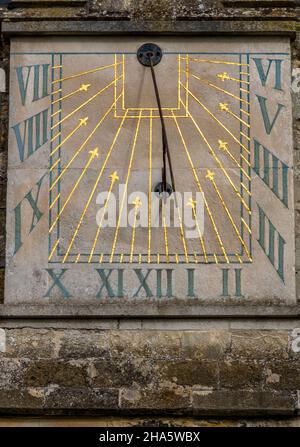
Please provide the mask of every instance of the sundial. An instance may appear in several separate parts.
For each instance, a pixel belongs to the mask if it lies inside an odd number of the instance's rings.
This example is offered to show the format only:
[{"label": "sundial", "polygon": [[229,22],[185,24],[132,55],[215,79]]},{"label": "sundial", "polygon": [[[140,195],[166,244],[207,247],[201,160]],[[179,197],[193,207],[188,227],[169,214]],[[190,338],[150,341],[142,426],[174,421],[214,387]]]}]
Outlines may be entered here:
[{"label": "sundial", "polygon": [[290,88],[290,50],[287,38],[172,38],[154,36],[146,39],[141,37],[49,38],[12,38],[10,82],[10,117],[7,238],[6,303],[52,304],[103,304],[139,302],[185,300],[188,307],[197,300],[227,298],[295,301],[294,266],[294,215],[292,165],[292,126]]}]

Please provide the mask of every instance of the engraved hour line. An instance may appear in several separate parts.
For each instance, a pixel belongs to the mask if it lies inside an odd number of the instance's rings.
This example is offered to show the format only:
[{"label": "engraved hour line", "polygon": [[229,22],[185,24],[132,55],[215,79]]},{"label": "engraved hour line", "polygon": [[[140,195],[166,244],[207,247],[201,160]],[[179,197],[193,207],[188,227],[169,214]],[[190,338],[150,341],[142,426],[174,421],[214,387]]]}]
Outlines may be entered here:
[{"label": "engraved hour line", "polygon": [[54,245],[49,256],[48,261],[52,261],[51,260],[56,249],[59,243],[59,239],[58,238]]},{"label": "engraved hour line", "polygon": [[94,158],[99,156],[98,152],[98,148],[94,148],[96,149],[89,151],[90,156],[82,172],[78,178],[71,191],[65,201],[63,205],[55,219],[49,230],[50,234],[53,230],[56,224],[60,218],[66,207],[80,183],[87,171],[90,165]]},{"label": "engraved hour line", "polygon": [[50,117],[54,117],[55,116],[61,112],[62,112],[62,109],[60,109],[58,110],[52,114],[51,113]]},{"label": "engraved hour line", "polygon": [[137,217],[138,211],[141,205],[141,201],[139,197],[135,197],[137,198],[133,201],[134,207],[134,220],[132,230],[131,248],[130,251],[129,263],[132,263],[133,259],[134,250],[135,238],[136,229]]},{"label": "engraved hour line", "polygon": [[72,136],[80,127],[84,125],[85,126],[87,125],[88,117],[87,117],[83,119],[79,119],[79,123],[78,124],[64,139],[59,145],[54,148],[50,154],[50,157],[53,156],[58,149],[67,141],[68,141],[71,136],[72,138]]},{"label": "engraved hour line", "polygon": [[210,82],[205,79],[199,77],[194,74],[190,73],[190,75],[194,78],[207,85],[234,98],[243,103],[248,104],[246,105],[250,104],[249,102],[244,99],[242,99],[227,90],[223,89],[220,87]]},{"label": "engraved hour line", "polygon": [[[214,115],[195,95],[189,90],[189,95],[193,97],[193,98],[218,124],[233,138],[236,143],[240,146],[248,153],[250,153],[249,149],[240,142],[238,138],[234,136],[228,128],[217,118]],[[181,82],[181,84],[185,89],[185,87]]]},{"label": "engraved hour line", "polygon": [[[230,61],[218,60],[212,60],[196,58],[191,58],[193,57],[188,56],[189,61],[198,62],[206,62],[214,64],[223,64],[227,65],[244,66],[249,66],[249,64],[243,63],[239,63]],[[181,59],[185,60],[187,58],[185,57],[181,57]]]},{"label": "engraved hour line", "polygon": [[191,197],[187,204],[188,207],[189,205],[192,209],[192,211],[193,217],[195,221],[198,234],[201,247],[204,255],[205,263],[208,263],[208,260],[204,244],[203,239],[199,226],[195,209],[196,201],[194,201]]},{"label": "engraved hour line", "polygon": [[[82,72],[72,75],[59,79],[53,81],[52,84],[54,84],[79,77],[85,75],[99,71],[109,68],[113,67],[116,65],[114,64],[110,64],[110,65],[99,67],[83,72]],[[116,64],[118,65],[122,62],[120,62]]]},{"label": "engraved hour line", "polygon": [[185,141],[183,137],[182,132],[179,126],[176,116],[174,116],[174,120],[180,136],[189,162],[197,185],[199,190],[203,195],[203,197],[204,203],[210,219],[217,239],[219,243],[221,249],[224,255],[226,262],[229,263],[229,261],[223,242],[216,225],[214,219],[207,201],[204,194],[203,193],[203,190],[198,176],[194,165],[189,152]]},{"label": "engraved hour line", "polygon": [[251,214],[251,210],[250,209],[234,184],[232,180],[228,174],[224,166],[219,159],[200,128],[188,110],[187,112],[189,117],[190,117],[199,133],[209,149],[213,156],[215,160],[220,167],[227,179],[244,206],[249,214]]},{"label": "engraved hour line", "polygon": [[102,117],[86,139],[80,147],[75,153],[68,163],[56,179],[55,179],[50,188],[50,192],[65,173],[68,169],[75,159],[83,149],[102,123],[107,116],[111,111],[115,105],[116,101],[114,101],[114,102]]},{"label": "engraved hour line", "polygon": [[75,90],[69,93],[64,96],[53,101],[52,102],[51,104],[53,105],[59,102],[69,98],[80,92],[87,92],[89,87],[92,85],[90,84],[81,84],[81,86]]},{"label": "engraved hour line", "polygon": [[53,137],[50,141],[51,143],[61,135],[61,132],[59,132],[54,136]]},{"label": "engraved hour line", "polygon": [[153,138],[153,127],[152,110],[150,111],[149,128],[149,167],[148,190],[148,255],[147,260],[149,264],[151,261],[151,248],[152,226],[152,160]]},{"label": "engraved hour line", "polygon": [[100,95],[115,83],[121,76],[120,77],[115,80],[114,80],[103,88],[90,98],[63,118],[50,128],[52,130],[68,119],[81,109]]},{"label": "engraved hour line", "polygon": [[114,236],[110,259],[110,263],[112,263],[115,250],[119,231],[119,226],[120,226],[123,209],[126,197],[128,183],[131,171],[132,164],[136,146],[137,138],[140,126],[141,120],[142,111],[140,111],[135,134],[133,143],[131,151],[130,159],[127,172],[124,188],[124,192],[122,198],[119,214],[118,220]]},{"label": "engraved hour line", "polygon": [[116,171],[108,177],[112,180],[111,181],[110,185],[103,209],[103,211],[100,222],[99,222],[98,226],[94,240],[90,254],[88,260],[89,264],[92,260],[93,256],[99,237],[102,228],[102,224],[104,219],[106,210],[108,205],[112,190],[114,186],[115,182],[119,180],[119,178],[117,175],[117,171]]},{"label": "engraved hour line", "polygon": [[[123,126],[127,114],[127,110],[124,116],[117,131],[112,143],[107,153],[106,157],[100,170],[90,195],[88,199],[79,221],[68,248],[64,258],[63,259],[62,263],[63,261],[64,264],[67,259],[77,234],[80,228],[83,221],[88,208],[92,199],[97,188],[104,170],[108,161],[113,150],[119,134],[121,129]],[[101,263],[103,258],[103,254],[102,253],[102,258],[100,258],[99,262]],[[111,110],[116,101],[115,101],[110,109]]]},{"label": "engraved hour line", "polygon": [[209,170],[208,169],[206,177],[212,184],[224,209],[225,209],[226,213],[239,240],[243,246],[245,250],[247,256],[250,261],[252,261],[252,259],[249,252],[247,247],[243,239],[240,234],[232,216],[216,183],[214,177],[215,175],[216,174]]}]

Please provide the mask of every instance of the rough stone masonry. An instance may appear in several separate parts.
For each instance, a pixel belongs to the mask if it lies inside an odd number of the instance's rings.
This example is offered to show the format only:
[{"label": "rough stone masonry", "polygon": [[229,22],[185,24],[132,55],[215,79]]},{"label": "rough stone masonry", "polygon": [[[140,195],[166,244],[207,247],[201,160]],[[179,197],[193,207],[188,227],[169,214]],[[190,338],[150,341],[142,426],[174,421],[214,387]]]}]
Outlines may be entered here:
[{"label": "rough stone masonry", "polygon": [[34,309],[28,301],[23,305],[7,305],[4,292],[6,216],[6,183],[8,143],[8,119],[9,89],[10,39],[14,37],[44,35],[96,36],[132,33],[137,34],[207,36],[232,35],[270,37],[280,35],[291,40],[291,95],[293,103],[294,190],[296,257],[296,285],[299,266],[299,176],[300,124],[299,91],[300,68],[299,1],[244,1],[156,0],[151,1],[123,0],[83,0],[40,1],[13,0],[0,7],[1,33],[0,66],[0,300],[0,410],[4,416],[73,416],[99,416],[104,424],[122,417],[125,424],[209,425],[213,424],[226,425],[276,424],[299,425],[300,361],[300,332],[299,305],[295,302],[287,304],[279,296],[276,301],[267,296],[255,301],[223,297],[212,302],[197,303],[197,314],[185,315],[184,303],[176,303],[166,316],[162,307],[153,314],[146,305],[138,315],[121,304],[115,313],[110,311],[97,316],[88,304],[82,313],[75,305],[52,303],[48,309],[44,305]]}]

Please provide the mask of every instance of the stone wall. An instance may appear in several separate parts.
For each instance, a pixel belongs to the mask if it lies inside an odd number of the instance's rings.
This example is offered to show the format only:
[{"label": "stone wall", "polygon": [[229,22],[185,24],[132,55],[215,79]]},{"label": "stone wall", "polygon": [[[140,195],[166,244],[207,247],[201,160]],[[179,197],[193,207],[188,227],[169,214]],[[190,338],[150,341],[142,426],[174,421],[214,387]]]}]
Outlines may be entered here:
[{"label": "stone wall", "polygon": [[[300,354],[292,348],[294,337],[293,329],[300,326],[296,317],[292,319],[247,319],[177,320],[169,321],[153,320],[53,321],[41,320],[1,320],[6,336],[6,352],[0,352],[0,413],[5,414],[79,415],[88,414],[120,414],[124,417],[142,415],[145,419],[136,420],[135,424],[144,424],[147,414],[153,424],[153,417],[172,415],[173,419],[164,423],[174,425],[187,423],[189,417],[261,417],[265,418],[275,416],[296,417],[299,407],[300,373]],[[273,1],[146,0],[32,1],[10,1],[10,8],[0,7],[0,18],[6,21],[28,23],[28,31],[34,26],[34,19],[44,19],[55,30],[55,20],[65,21],[66,27],[71,19],[78,21],[95,20],[110,23],[112,32],[122,22],[145,29],[153,23],[163,32],[181,22],[189,29],[189,22],[202,21],[212,32],[224,25],[228,30],[232,25],[244,31],[253,26],[272,32],[278,25],[293,30],[297,37],[292,43],[294,69],[300,67],[300,34],[295,33],[299,11],[295,7],[297,2],[285,0]],[[6,93],[0,93],[0,303],[3,298],[3,286],[5,259],[5,214],[8,108],[8,72],[9,40],[1,35],[0,65],[6,72]],[[293,93],[294,108],[295,156],[296,246],[298,278],[300,273],[300,120],[299,93]],[[285,424],[299,424],[296,419]],[[226,422],[232,426],[238,422]]]}]

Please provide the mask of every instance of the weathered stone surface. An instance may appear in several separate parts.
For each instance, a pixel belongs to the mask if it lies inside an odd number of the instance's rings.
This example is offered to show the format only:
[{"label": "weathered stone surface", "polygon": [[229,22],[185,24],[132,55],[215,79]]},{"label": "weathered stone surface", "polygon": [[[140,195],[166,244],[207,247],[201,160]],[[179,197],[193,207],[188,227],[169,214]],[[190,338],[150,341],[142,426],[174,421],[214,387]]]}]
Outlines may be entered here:
[{"label": "weathered stone surface", "polygon": [[284,359],[288,358],[288,335],[286,332],[278,331],[263,331],[254,333],[250,331],[234,331],[232,334],[231,351],[231,355],[237,357],[242,357],[250,359],[273,359],[274,357]]},{"label": "weathered stone surface", "polygon": [[153,388],[144,388],[140,390],[135,388],[129,389],[121,389],[120,394],[120,408],[124,410],[139,411],[154,411],[163,413],[167,411],[172,412],[176,412],[187,413],[191,411],[191,401],[190,392],[182,387],[175,385],[174,386]]},{"label": "weathered stone surface", "polygon": [[44,403],[45,390],[40,388],[32,387],[34,388],[12,388],[6,387],[4,388],[0,388],[0,412],[5,414],[21,412],[28,412],[30,413],[36,410],[42,410]]},{"label": "weathered stone surface", "polygon": [[262,384],[263,374],[263,366],[254,359],[251,361],[246,362],[239,360],[226,360],[220,363],[220,378],[219,380],[221,388],[242,389],[260,389]]},{"label": "weathered stone surface", "polygon": [[230,333],[225,331],[185,331],[181,334],[182,354],[185,357],[199,359],[206,359],[215,360],[223,358],[230,347],[230,343],[231,339]]},{"label": "weathered stone surface", "polygon": [[59,348],[57,354],[58,357],[65,358],[79,359],[92,358],[106,358],[110,356],[110,352],[108,343],[109,333],[105,333],[104,331],[95,331],[73,330],[66,331],[63,331],[59,340]]},{"label": "weathered stone surface", "polygon": [[50,385],[60,387],[83,387],[88,385],[87,365],[85,362],[76,360],[71,361],[53,360],[48,359],[46,360],[35,360],[27,365],[26,372],[24,376],[24,385],[29,387],[31,386],[46,387]]},{"label": "weathered stone surface", "polygon": [[193,410],[194,414],[205,415],[218,415],[222,414],[231,415],[258,415],[262,414],[277,415],[293,415],[297,407],[296,398],[296,393],[286,392],[288,391],[276,392],[254,391],[240,391],[234,390],[227,391],[222,390],[218,391],[195,391],[192,393],[193,405]]},{"label": "weathered stone surface", "polygon": [[125,360],[121,358],[116,358],[112,361],[101,360],[97,360],[89,364],[88,371],[89,373],[91,386],[99,388],[115,388],[135,386],[143,387],[153,382],[154,378],[153,376],[154,370],[149,361],[143,358],[136,358],[134,354],[130,353]]},{"label": "weathered stone surface", "polygon": [[182,347],[181,334],[176,331],[165,331],[161,332],[149,331],[111,331],[109,334],[109,338],[110,352],[112,357],[123,358],[128,356],[128,348],[130,345],[130,351],[132,355],[142,358],[160,359],[181,358],[183,351]]},{"label": "weathered stone surface", "polygon": [[291,390],[300,389],[300,362],[295,360],[291,360],[282,362],[274,360],[274,362],[265,362],[265,388],[270,388],[279,390],[286,389]]},{"label": "weathered stone surface", "polygon": [[179,361],[165,362],[160,364],[159,368],[160,380],[167,382],[174,383],[178,385],[187,387],[191,386],[202,387],[209,387],[214,388],[218,387],[218,380],[219,378],[217,362],[207,361],[187,360],[185,361]]},{"label": "weathered stone surface", "polygon": [[118,408],[118,391],[116,390],[91,389],[86,387],[73,387],[69,388],[63,387],[52,387],[45,390],[45,402],[44,407],[46,411],[57,410],[54,412],[64,412],[61,410],[74,410],[72,411],[80,410],[91,411],[95,410],[100,413],[103,410],[112,410],[116,411]]}]

